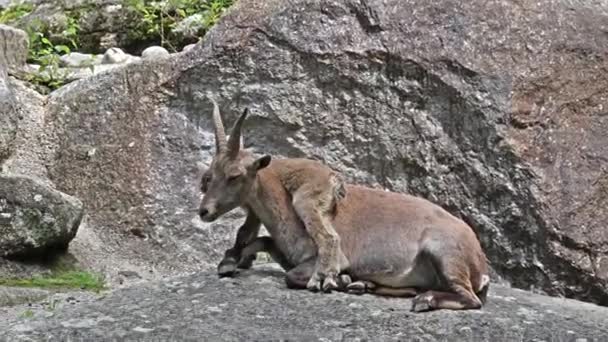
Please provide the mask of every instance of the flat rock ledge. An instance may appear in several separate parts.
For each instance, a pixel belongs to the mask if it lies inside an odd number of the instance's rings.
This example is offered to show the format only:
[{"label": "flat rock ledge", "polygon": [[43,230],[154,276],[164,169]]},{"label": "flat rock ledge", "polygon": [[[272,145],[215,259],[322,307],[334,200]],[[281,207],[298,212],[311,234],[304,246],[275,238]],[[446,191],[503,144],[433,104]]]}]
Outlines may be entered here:
[{"label": "flat rock ledge", "polygon": [[220,279],[211,271],[155,282],[144,283],[97,296],[74,294],[69,301],[56,300],[52,310],[34,305],[23,305],[0,309],[0,328],[6,341],[106,341],[275,341],[279,340],[300,341],[386,341],[397,340],[420,341],[600,341],[608,337],[608,308],[566,299],[548,297],[497,285],[492,286],[488,303],[482,310],[468,311],[438,311],[420,314],[410,312],[411,299],[386,298],[369,295],[358,296],[341,293],[317,294],[306,291],[286,289],[282,279],[282,272],[268,266],[256,266],[252,270],[244,271],[236,278]]}]

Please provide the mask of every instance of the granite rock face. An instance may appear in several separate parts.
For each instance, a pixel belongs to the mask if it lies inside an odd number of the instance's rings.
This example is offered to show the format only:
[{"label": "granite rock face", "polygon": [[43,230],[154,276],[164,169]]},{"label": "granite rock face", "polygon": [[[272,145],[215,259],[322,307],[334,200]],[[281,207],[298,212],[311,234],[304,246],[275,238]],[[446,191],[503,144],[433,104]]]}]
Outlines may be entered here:
[{"label": "granite rock face", "polygon": [[[218,279],[215,274],[207,272],[158,282],[152,282],[115,291],[98,298],[90,295],[68,294],[50,298],[45,301],[54,304],[51,311],[48,304],[21,305],[10,308],[0,308],[0,328],[6,341],[72,340],[137,341],[144,340],[175,341],[266,341],[270,340],[311,341],[457,341],[602,341],[608,333],[608,308],[572,300],[547,297],[495,285],[490,291],[487,305],[480,310],[460,311],[445,310],[418,314],[410,312],[411,300],[403,298],[385,298],[369,295],[357,296],[340,293],[322,294],[286,289],[281,276],[270,268],[260,266],[233,279]],[[28,312],[30,317],[23,318],[23,312]]]}]

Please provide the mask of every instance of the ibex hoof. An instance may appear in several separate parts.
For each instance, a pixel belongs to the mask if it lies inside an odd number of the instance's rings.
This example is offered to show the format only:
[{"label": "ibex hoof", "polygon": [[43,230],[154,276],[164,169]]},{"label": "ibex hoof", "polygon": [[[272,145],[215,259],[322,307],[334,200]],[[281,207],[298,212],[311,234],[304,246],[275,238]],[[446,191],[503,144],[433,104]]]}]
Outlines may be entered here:
[{"label": "ibex hoof", "polygon": [[218,270],[217,271],[219,276],[222,277],[233,277],[237,272],[237,265],[235,260],[231,259],[223,259],[218,266]]},{"label": "ibex hoof", "polygon": [[425,295],[424,293],[417,296],[413,299],[411,311],[416,312],[423,312],[433,310],[434,306],[435,308],[434,301],[434,296],[431,294],[426,293]]},{"label": "ibex hoof", "polygon": [[339,289],[337,276],[327,276],[323,278],[318,274],[316,273],[311,276],[311,277],[307,284],[307,289],[314,292],[318,292],[322,290],[324,292],[329,293],[333,290]]},{"label": "ibex hoof", "polygon": [[356,281],[347,285],[346,288],[348,293],[359,295],[363,294],[372,290],[375,288],[375,284],[371,282],[367,281]]},{"label": "ibex hoof", "polygon": [[323,282],[322,288],[324,292],[330,292],[333,290],[338,289],[338,285],[336,279],[334,278],[325,278]]},{"label": "ibex hoof", "polygon": [[342,289],[346,289],[352,282],[352,278],[347,274],[341,274],[339,277],[339,287]]}]

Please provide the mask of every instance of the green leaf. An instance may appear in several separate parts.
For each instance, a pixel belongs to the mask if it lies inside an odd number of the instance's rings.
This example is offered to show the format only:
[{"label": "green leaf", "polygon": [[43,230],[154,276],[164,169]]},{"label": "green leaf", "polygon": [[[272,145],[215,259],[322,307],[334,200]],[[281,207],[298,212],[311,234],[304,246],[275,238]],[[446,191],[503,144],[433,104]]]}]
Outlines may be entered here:
[{"label": "green leaf", "polygon": [[53,47],[57,52],[65,54],[69,54],[71,51],[69,47],[65,45],[57,45]]}]

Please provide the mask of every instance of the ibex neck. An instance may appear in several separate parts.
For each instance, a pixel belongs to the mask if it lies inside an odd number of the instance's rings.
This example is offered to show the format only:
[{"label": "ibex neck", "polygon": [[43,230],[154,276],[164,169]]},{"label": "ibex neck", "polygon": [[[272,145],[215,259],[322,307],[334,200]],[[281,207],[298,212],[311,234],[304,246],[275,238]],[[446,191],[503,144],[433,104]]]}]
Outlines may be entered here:
[{"label": "ibex neck", "polygon": [[280,182],[277,177],[273,177],[272,171],[264,169],[257,174],[247,199],[247,204],[252,211],[257,215],[265,226],[274,226],[277,220],[272,204],[277,202],[276,195],[277,197],[277,187],[280,187]]}]

